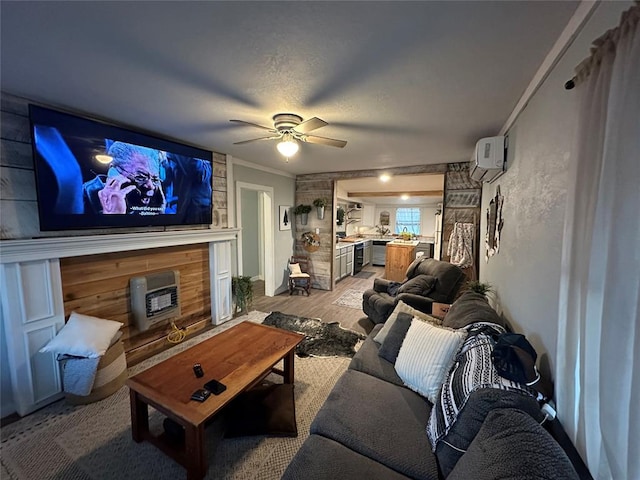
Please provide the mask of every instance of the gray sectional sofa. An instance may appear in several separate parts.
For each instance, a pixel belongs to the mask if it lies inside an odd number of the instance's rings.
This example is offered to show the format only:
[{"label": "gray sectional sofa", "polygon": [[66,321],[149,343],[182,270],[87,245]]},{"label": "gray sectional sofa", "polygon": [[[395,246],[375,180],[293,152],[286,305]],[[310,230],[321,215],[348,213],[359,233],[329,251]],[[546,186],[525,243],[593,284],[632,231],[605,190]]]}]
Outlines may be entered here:
[{"label": "gray sectional sofa", "polygon": [[[380,345],[374,339],[384,325],[375,325],[311,424],[310,433],[281,478],[288,480],[299,479],[414,479],[437,480],[445,478],[454,479],[546,478],[571,479],[579,477],[567,454],[541,424],[543,418],[536,398],[521,391],[510,391],[491,388],[479,388],[469,395],[455,422],[433,451],[426,431],[434,404],[404,385],[393,364],[379,355]],[[482,295],[469,292],[460,296],[445,318],[445,322],[458,328],[468,328],[476,322],[502,322]]]}]

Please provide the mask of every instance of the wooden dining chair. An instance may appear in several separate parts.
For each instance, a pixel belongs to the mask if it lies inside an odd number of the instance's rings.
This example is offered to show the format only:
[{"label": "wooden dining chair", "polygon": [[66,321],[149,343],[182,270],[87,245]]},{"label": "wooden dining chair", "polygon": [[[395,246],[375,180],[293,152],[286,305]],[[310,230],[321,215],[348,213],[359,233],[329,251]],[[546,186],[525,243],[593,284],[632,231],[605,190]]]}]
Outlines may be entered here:
[{"label": "wooden dining chair", "polygon": [[305,256],[301,256],[292,256],[288,264],[289,274],[288,286],[290,295],[297,290],[303,290],[309,297],[311,284],[310,265],[309,257]]}]

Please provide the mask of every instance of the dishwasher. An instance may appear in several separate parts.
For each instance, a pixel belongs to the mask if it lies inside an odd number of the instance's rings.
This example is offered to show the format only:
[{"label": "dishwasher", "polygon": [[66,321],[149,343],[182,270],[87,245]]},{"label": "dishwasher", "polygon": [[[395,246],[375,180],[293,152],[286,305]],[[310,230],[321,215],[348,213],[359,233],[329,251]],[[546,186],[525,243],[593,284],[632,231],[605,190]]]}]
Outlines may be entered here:
[{"label": "dishwasher", "polygon": [[385,266],[386,260],[386,246],[389,240],[372,240],[372,265],[377,266]]}]

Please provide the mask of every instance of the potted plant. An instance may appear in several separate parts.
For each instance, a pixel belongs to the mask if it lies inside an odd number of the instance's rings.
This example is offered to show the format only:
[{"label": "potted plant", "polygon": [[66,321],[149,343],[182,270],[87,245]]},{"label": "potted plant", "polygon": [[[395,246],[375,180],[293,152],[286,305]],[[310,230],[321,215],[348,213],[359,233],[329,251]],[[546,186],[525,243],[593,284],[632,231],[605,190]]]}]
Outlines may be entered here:
[{"label": "potted plant", "polygon": [[326,207],[328,203],[328,202],[326,198],[317,198],[313,201],[313,205],[317,208],[317,215],[319,220],[325,219],[324,218],[325,207]]},{"label": "potted plant", "polygon": [[343,207],[338,207],[336,214],[336,219],[337,217],[336,224],[339,226],[343,225],[346,213]]},{"label": "potted plant", "polygon": [[253,298],[253,284],[250,276],[234,276],[232,279],[232,293],[235,306],[234,310],[234,314],[238,312],[243,313],[247,313],[248,309],[251,305]]},{"label": "potted plant", "polygon": [[300,220],[302,225],[307,225],[308,215],[312,208],[311,205],[307,205],[301,204],[296,206],[293,210],[293,212],[296,216],[300,216]]}]

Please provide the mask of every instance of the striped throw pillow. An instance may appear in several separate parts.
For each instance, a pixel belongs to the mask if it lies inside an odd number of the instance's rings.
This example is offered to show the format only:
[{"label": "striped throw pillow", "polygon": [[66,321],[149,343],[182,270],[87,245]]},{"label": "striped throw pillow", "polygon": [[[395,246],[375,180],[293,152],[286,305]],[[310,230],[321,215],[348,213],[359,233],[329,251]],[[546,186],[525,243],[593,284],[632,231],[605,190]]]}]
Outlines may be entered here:
[{"label": "striped throw pillow", "polygon": [[396,372],[408,388],[426,397],[431,403],[435,403],[440,389],[448,372],[453,364],[456,355],[465,339],[467,334],[466,330],[455,330],[437,326],[427,322],[412,320],[397,357],[395,365]]}]

